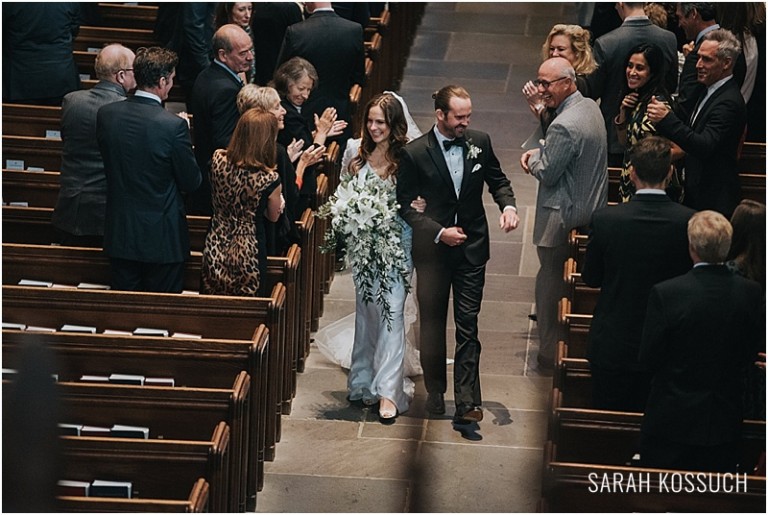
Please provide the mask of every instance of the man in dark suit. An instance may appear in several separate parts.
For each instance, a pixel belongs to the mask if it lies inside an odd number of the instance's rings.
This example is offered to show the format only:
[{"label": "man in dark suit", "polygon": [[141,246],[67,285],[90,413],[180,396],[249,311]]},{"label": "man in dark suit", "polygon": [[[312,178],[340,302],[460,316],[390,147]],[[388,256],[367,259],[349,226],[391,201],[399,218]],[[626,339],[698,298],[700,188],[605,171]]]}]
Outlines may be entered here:
[{"label": "man in dark suit", "polygon": [[[293,57],[298,56],[307,60],[315,67],[319,77],[319,81],[305,105],[304,116],[312,122],[314,113],[320,116],[327,107],[334,107],[340,119],[349,122],[349,92],[354,83],[363,85],[365,80],[365,55],[363,39],[363,29],[360,24],[345,19],[335,14],[329,2],[306,2],[306,8],[312,15],[302,22],[290,26],[286,31],[278,63],[281,64]],[[345,133],[341,138],[345,142],[349,134]]]},{"label": "man in dark suit", "polygon": [[[397,196],[401,215],[413,229],[413,257],[418,276],[416,292],[419,306],[421,359],[428,396],[426,409],[435,414],[445,413],[444,394],[447,388],[446,367],[446,326],[449,295],[453,290],[456,345],[454,371],[455,423],[478,422],[483,418],[479,370],[480,347],[477,324],[490,249],[487,221],[483,204],[483,188],[486,183],[496,203],[502,211],[498,224],[506,232],[516,229],[519,222],[513,190],[492,149],[490,137],[485,133],[468,129],[472,108],[471,100],[466,90],[458,86],[445,86],[434,95],[436,123],[432,130],[407,145],[400,158],[397,186]],[[422,213],[411,207],[411,202],[420,196],[426,200],[426,210]]]},{"label": "man in dark suit", "polygon": [[103,106],[97,113],[98,138],[107,176],[107,207],[104,240],[104,248],[110,259],[112,270],[112,287],[119,290],[173,292],[182,292],[184,264],[189,255],[189,235],[181,192],[192,191],[200,185],[201,176],[192,151],[189,128],[185,120],[165,110],[161,104],[167,97],[173,83],[177,58],[173,51],[157,47],[137,51],[133,66],[138,88],[135,94],[124,102],[117,102]]},{"label": "man in dark suit", "polygon": [[618,113],[622,100],[621,96],[626,82],[626,62],[629,50],[641,43],[652,43],[662,50],[667,67],[665,84],[669,92],[675,91],[677,84],[677,42],[674,34],[653,24],[644,13],[643,3],[616,2],[616,8],[623,21],[621,26],[597,39],[594,44],[594,55],[598,68],[587,77],[588,96],[596,100],[600,98],[600,109],[603,115],[608,139],[608,166],[621,166],[625,147],[618,141],[613,121]]},{"label": "man in dark suit", "polygon": [[256,72],[256,82],[260,85],[267,85],[272,79],[278,64],[278,59],[285,33],[289,26],[302,21],[302,13],[298,4],[294,2],[255,2],[251,20],[252,33],[256,35],[257,43],[254,48],[254,56]]},{"label": "man in dark suit", "polygon": [[680,75],[679,81],[676,112],[683,119],[689,119],[705,86],[697,80],[697,73],[696,66],[699,58],[698,51],[704,36],[709,32],[721,28],[715,20],[716,11],[714,3],[678,3],[676,11],[679,26],[683,29],[686,38],[689,42],[684,46],[684,50],[688,49]]},{"label": "man in dark suit", "polygon": [[600,409],[643,412],[650,387],[650,374],[639,365],[638,356],[648,294],[652,286],[659,282],[686,273],[692,265],[688,252],[687,223],[694,211],[671,200],[664,191],[673,170],[669,141],[663,138],[650,136],[636,143],[631,152],[630,176],[638,191],[629,202],[600,209],[593,214],[582,276],[587,285],[601,288],[590,329],[588,354],[593,382],[593,408]]},{"label": "man in dark suit", "polygon": [[80,28],[80,5],[75,2],[37,3],[31,2],[3,3],[2,10],[3,25],[2,46],[2,94],[3,102],[52,105],[60,105],[64,95],[80,88],[80,81],[73,54],[73,41]]},{"label": "man in dark suit", "polygon": [[190,195],[187,201],[188,214],[212,216],[212,209],[210,178],[210,162],[215,150],[227,147],[240,115],[236,103],[237,95],[244,84],[239,74],[250,70],[253,59],[253,45],[250,37],[239,25],[227,24],[218,29],[214,35],[212,42],[215,57],[212,63],[198,75],[193,88],[189,109],[193,116],[195,133],[195,156],[203,177],[202,186]]},{"label": "man in dark suit", "polygon": [[737,472],[740,455],[741,431],[743,415],[742,399],[744,371],[755,359],[759,348],[763,350],[765,330],[761,309],[764,305],[760,285],[731,272],[724,264],[731,242],[732,231],[729,221],[715,211],[703,211],[693,215],[688,224],[689,249],[695,267],[685,275],[659,283],[650,292],[640,351],[640,360],[653,373],[653,382],[641,428],[641,464],[648,467],[683,470]]},{"label": "man in dark suit", "polygon": [[63,145],[59,195],[53,213],[52,222],[61,234],[60,244],[71,246],[102,247],[103,241],[107,186],[103,160],[98,146],[96,124],[97,113],[101,106],[114,102],[125,100],[127,93],[137,87],[133,71],[134,52],[119,44],[111,44],[100,50],[95,59],[95,69],[99,82],[91,89],[74,91],[65,96],[62,105],[61,133]]},{"label": "man in dark suit", "polygon": [[684,192],[684,204],[697,210],[712,209],[730,217],[741,197],[738,175],[737,152],[746,122],[745,105],[738,85],[733,77],[733,67],[740,52],[740,43],[734,35],[725,29],[718,29],[707,34],[700,45],[697,66],[698,79],[706,88],[701,94],[690,120],[681,119],[663,103],[652,99],[647,108],[648,118],[655,124],[658,134],[668,138],[682,148],[686,153],[684,160],[685,173]]}]

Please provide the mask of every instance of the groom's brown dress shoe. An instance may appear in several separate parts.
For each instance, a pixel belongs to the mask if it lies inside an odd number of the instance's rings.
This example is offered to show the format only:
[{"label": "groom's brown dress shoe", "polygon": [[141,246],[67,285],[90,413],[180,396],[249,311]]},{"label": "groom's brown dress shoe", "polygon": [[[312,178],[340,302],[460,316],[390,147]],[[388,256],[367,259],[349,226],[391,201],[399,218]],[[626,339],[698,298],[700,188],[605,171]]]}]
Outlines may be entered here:
[{"label": "groom's brown dress shoe", "polygon": [[454,422],[465,423],[479,422],[483,420],[483,413],[482,409],[478,406],[473,406],[465,410],[458,408],[454,417]]},{"label": "groom's brown dress shoe", "polygon": [[426,402],[426,410],[432,414],[441,415],[445,413],[445,408],[444,395],[441,393],[429,393]]}]

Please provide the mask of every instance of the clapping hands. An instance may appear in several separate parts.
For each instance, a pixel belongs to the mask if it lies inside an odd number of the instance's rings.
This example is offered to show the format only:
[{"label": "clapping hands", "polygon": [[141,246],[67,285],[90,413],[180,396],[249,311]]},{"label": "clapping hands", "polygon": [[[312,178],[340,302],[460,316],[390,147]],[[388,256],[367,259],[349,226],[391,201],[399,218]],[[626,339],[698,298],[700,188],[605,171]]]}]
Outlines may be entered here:
[{"label": "clapping hands", "polygon": [[289,159],[293,163],[301,156],[304,143],[303,139],[296,140],[294,137],[291,142],[286,149]]},{"label": "clapping hands", "polygon": [[346,121],[337,119],[338,115],[336,109],[331,107],[325,109],[321,116],[315,114],[314,117],[316,129],[318,135],[322,134],[326,137],[332,137],[340,135],[348,125]]},{"label": "clapping hands", "polygon": [[323,145],[311,145],[301,154],[300,159],[301,163],[306,167],[312,166],[322,160],[322,159],[327,148]]}]

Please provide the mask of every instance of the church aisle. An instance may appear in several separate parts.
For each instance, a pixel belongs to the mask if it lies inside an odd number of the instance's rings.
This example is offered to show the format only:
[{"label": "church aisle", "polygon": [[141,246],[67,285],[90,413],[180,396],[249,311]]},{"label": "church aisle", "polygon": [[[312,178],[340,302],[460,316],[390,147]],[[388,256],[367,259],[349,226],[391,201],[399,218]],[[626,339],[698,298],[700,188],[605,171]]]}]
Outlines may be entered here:
[{"label": "church aisle", "polygon": [[[467,87],[473,102],[472,127],[490,133],[495,150],[517,196],[522,227],[506,235],[496,225],[498,209],[487,194],[486,204],[491,230],[491,260],[488,264],[484,300],[479,323],[483,353],[480,366],[486,419],[480,423],[480,441],[469,441],[452,429],[453,393],[446,394],[447,414],[439,418],[429,418],[424,409],[426,394],[421,376],[416,380],[416,396],[410,410],[389,427],[379,424],[375,414],[348,405],[345,372],[325,359],[314,345],[304,373],[300,375],[291,415],[284,417],[275,461],[265,465],[264,490],[258,494],[257,512],[534,512],[539,501],[543,446],[546,437],[548,400],[552,378],[539,372],[535,363],[537,344],[535,326],[527,319],[533,308],[534,277],[539,265],[531,239],[537,182],[519,169],[520,145],[536,127],[520,92],[524,82],[536,77],[542,41],[554,23],[577,23],[576,4],[542,3],[429,3],[417,34],[400,90],[421,130],[430,130],[434,117],[431,93],[450,82]],[[320,323],[322,327],[354,311],[354,291],[350,271],[336,274]],[[453,354],[453,316],[448,317],[449,357]]]}]

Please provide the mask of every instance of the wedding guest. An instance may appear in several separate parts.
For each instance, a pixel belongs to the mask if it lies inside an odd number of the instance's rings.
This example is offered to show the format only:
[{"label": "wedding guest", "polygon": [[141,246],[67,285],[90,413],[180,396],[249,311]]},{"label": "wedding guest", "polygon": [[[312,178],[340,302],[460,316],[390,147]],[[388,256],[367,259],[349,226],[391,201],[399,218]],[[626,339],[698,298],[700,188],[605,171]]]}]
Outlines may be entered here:
[{"label": "wedding guest", "polygon": [[716,19],[715,3],[701,2],[699,3],[677,3],[676,14],[679,26],[683,31],[687,42],[683,46],[684,61],[680,73],[678,88],[676,112],[683,119],[689,119],[692,115],[697,102],[702,93],[707,88],[697,80],[697,63],[699,59],[698,51],[704,36],[708,33],[721,28]]},{"label": "wedding guest", "polygon": [[92,89],[73,91],[65,96],[62,104],[61,133],[63,145],[59,195],[52,216],[52,223],[61,235],[60,244],[70,246],[102,247],[106,206],[107,185],[103,159],[98,145],[96,122],[98,109],[104,105],[126,99],[126,95],[137,86],[133,66],[135,55],[131,50],[119,44],[111,44],[98,51],[95,61],[95,71],[99,81]]},{"label": "wedding guest", "polygon": [[[590,34],[588,30],[576,25],[557,24],[550,31],[542,47],[542,62],[553,57],[562,57],[568,60],[573,67],[576,74],[576,85],[578,90],[586,95],[586,76],[595,70],[596,66],[590,43]],[[540,119],[542,126],[542,133],[545,134],[548,127],[555,115],[554,109],[546,109],[536,86],[533,81],[528,81],[523,88],[523,93],[529,103],[529,107],[535,116]]]},{"label": "wedding guest", "polygon": [[[276,148],[277,120],[272,114],[249,110],[242,115],[236,126],[228,148],[214,151],[211,169],[211,188],[213,203],[213,214],[203,253],[201,292],[207,294],[244,296],[257,296],[262,278],[259,262],[260,257],[257,230],[263,216],[275,223],[284,208],[284,202],[281,196],[282,189],[276,169]],[[260,209],[262,196],[268,197],[266,211]]]},{"label": "wedding guest", "polygon": [[[295,57],[280,65],[275,74],[271,84],[281,97],[281,104],[286,112],[284,116],[284,128],[280,130],[277,140],[287,148],[295,141],[301,141],[307,148],[311,145],[324,146],[328,138],[340,135],[347,126],[347,122],[339,120],[335,108],[329,107],[319,117],[316,113],[309,119],[305,110],[305,104],[318,80],[317,72],[312,64],[306,60],[299,57]],[[314,168],[304,174],[303,183],[300,189],[301,199],[299,207],[300,213],[310,205],[310,200],[316,193],[317,186]],[[314,118],[314,131],[311,124],[308,120]]]},{"label": "wedding guest", "polygon": [[546,61],[540,66],[536,83],[547,108],[555,108],[558,114],[548,129],[543,147],[526,151],[520,158],[521,169],[539,181],[533,237],[540,263],[535,289],[539,347],[537,361],[542,370],[551,370],[554,365],[554,356],[557,343],[561,338],[557,310],[558,303],[565,293],[562,276],[564,262],[569,256],[568,234],[571,229],[586,226],[595,210],[605,205],[607,196],[606,147],[606,136],[599,109],[594,101],[585,97],[576,89],[574,69],[565,58],[555,57]]},{"label": "wedding guest", "polygon": [[278,58],[287,27],[302,21],[302,10],[297,2],[255,2],[252,17],[252,29],[258,36],[258,44],[254,46],[254,59],[256,70],[256,84],[267,85],[273,76],[278,64]]},{"label": "wedding guest", "polygon": [[[487,186],[500,211],[499,227],[506,232],[516,229],[519,223],[514,192],[493,151],[489,134],[469,129],[472,106],[470,95],[462,86],[448,85],[433,94],[435,113],[435,126],[429,132],[407,145],[401,153],[397,187],[397,196],[401,215],[413,229],[413,256],[418,276],[417,297],[419,307],[421,358],[428,397],[426,407],[430,413],[440,415],[446,411],[444,395],[448,386],[446,367],[446,329],[449,298],[453,291],[456,338],[453,387],[456,406],[453,421],[458,424],[479,423],[483,418],[479,363],[481,346],[478,335],[478,318],[482,302],[486,265],[490,255],[489,235],[482,190]],[[420,196],[426,200],[426,209],[422,213],[410,203]]]},{"label": "wedding guest", "polygon": [[[656,133],[654,125],[647,117],[646,108],[652,97],[669,106],[670,96],[664,84],[666,72],[666,61],[659,47],[653,44],[643,43],[631,49],[626,62],[626,80],[623,90],[624,94],[618,114],[614,121],[618,141],[625,147],[622,171],[619,186],[619,197],[621,202],[628,202],[635,191],[634,183],[630,179],[630,150],[642,139]],[[672,160],[676,161],[682,157],[684,153],[677,145],[672,144]],[[681,181],[677,178],[676,185],[681,188]]]},{"label": "wedding guest", "polygon": [[[256,43],[251,25],[251,21],[253,9],[253,3],[249,2],[222,2],[217,5],[214,21],[215,28],[217,29],[227,24],[233,24],[241,27],[248,35],[251,39],[252,47],[256,49]],[[256,63],[255,58],[250,63],[250,69],[245,72],[245,83],[252,84],[256,82]]]},{"label": "wedding guest", "polygon": [[765,324],[762,312],[762,293],[758,284],[730,272],[724,265],[731,242],[732,229],[727,219],[719,213],[707,210],[694,214],[688,223],[689,251],[695,267],[686,274],[660,283],[651,288],[641,342],[640,360],[654,376],[641,428],[641,466],[654,468],[722,472],[736,472],[740,461],[743,417],[743,380],[745,369],[752,365],[759,350],[764,350]]}]

